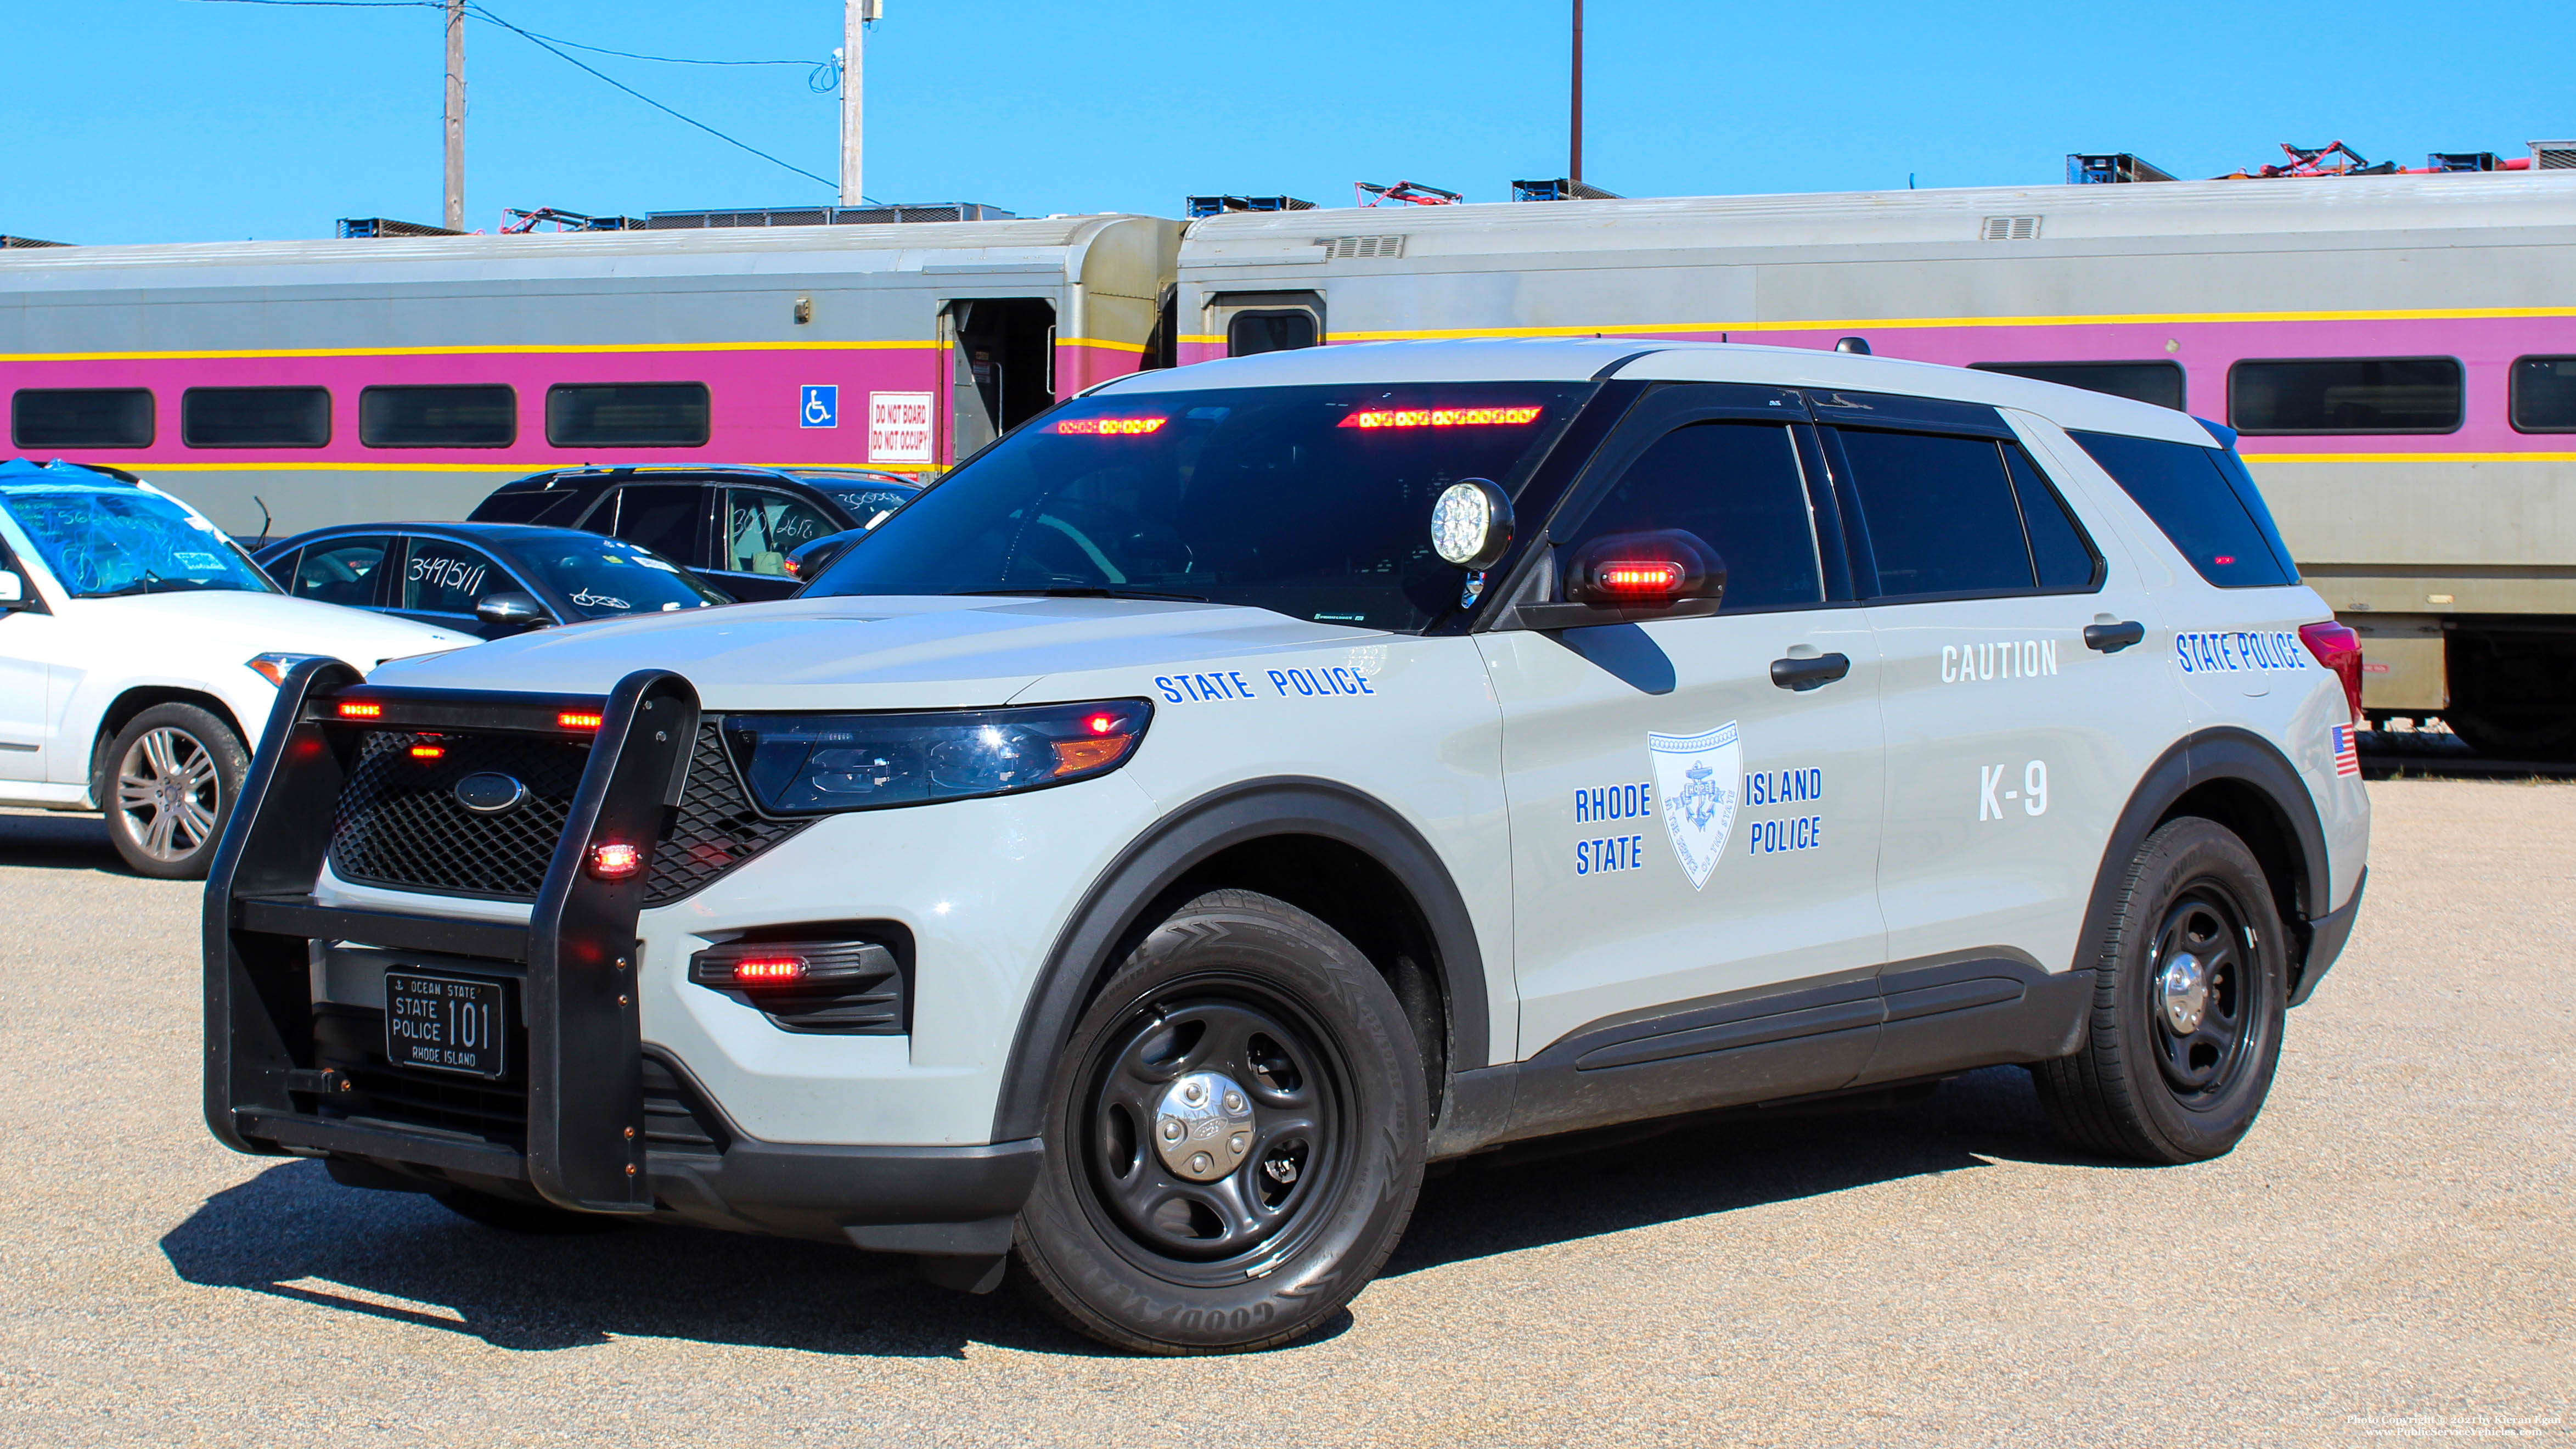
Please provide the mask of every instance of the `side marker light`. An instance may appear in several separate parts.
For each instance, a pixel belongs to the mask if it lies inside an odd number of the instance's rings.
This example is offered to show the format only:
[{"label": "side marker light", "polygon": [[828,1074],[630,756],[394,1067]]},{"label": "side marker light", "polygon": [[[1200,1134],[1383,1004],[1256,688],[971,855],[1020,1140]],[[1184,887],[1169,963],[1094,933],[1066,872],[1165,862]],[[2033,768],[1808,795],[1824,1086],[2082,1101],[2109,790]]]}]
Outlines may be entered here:
[{"label": "side marker light", "polygon": [[800,979],[806,974],[807,962],[802,956],[782,956],[771,958],[745,958],[734,963],[732,974],[736,982],[745,985],[790,983]]}]

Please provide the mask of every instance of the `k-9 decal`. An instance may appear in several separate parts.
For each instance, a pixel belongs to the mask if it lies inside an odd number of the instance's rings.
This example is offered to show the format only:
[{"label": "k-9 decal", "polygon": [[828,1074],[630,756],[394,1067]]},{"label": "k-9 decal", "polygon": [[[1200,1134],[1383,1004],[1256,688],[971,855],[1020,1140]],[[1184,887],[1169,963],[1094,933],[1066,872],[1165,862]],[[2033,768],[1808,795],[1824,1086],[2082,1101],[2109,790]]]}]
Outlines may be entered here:
[{"label": "k-9 decal", "polygon": [[2022,814],[2031,817],[2045,815],[2049,804],[2048,769],[2045,761],[2031,760],[2022,767],[2019,788],[1999,788],[2005,784],[2010,766],[2004,765],[1980,766],[1979,822],[2007,819],[2007,804],[2017,803]]}]

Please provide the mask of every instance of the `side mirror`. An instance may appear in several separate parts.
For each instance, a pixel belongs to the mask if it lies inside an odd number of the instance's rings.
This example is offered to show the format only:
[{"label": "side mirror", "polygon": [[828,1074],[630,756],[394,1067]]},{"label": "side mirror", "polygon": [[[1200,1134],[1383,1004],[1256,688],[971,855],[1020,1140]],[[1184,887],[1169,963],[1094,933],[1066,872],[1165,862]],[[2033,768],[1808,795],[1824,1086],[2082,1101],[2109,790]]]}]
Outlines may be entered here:
[{"label": "side mirror", "polygon": [[14,607],[24,603],[26,595],[24,583],[20,575],[12,571],[0,571],[0,607]]},{"label": "side mirror", "polygon": [[1537,629],[1558,629],[1605,623],[1706,616],[1719,611],[1728,574],[1723,557],[1696,534],[1683,530],[1657,530],[1601,536],[1577,549],[1563,571],[1562,602],[1524,603],[1515,608],[1520,624]]},{"label": "side mirror", "polygon": [[527,629],[543,626],[550,622],[542,606],[530,595],[515,591],[501,591],[485,595],[476,605],[476,617],[481,624],[497,628]]}]

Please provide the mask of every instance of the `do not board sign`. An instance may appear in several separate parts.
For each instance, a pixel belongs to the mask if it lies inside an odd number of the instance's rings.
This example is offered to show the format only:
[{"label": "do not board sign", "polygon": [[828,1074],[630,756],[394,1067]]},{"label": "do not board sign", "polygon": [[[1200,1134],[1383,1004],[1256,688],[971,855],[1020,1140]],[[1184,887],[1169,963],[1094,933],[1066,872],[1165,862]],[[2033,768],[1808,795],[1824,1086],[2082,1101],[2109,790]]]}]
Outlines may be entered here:
[{"label": "do not board sign", "polygon": [[927,464],[933,462],[933,392],[871,392],[868,396],[868,460],[872,463],[908,463]]}]

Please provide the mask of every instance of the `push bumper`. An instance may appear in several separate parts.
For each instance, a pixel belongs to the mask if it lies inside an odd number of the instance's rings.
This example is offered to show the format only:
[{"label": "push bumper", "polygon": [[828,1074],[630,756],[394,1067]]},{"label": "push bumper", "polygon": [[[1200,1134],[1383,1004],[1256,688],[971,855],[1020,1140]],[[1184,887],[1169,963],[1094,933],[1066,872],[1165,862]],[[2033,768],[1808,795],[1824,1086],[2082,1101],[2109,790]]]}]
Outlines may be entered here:
[{"label": "push bumper", "polygon": [[2339,957],[2352,932],[2367,884],[2367,867],[2363,868],[2350,899],[2341,907],[2307,923],[2308,943],[2303,966],[2289,1001],[2290,1006],[2297,1006],[2309,999],[2318,983]]}]

